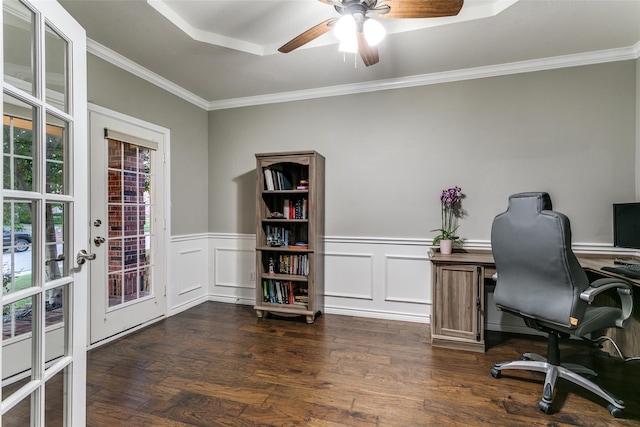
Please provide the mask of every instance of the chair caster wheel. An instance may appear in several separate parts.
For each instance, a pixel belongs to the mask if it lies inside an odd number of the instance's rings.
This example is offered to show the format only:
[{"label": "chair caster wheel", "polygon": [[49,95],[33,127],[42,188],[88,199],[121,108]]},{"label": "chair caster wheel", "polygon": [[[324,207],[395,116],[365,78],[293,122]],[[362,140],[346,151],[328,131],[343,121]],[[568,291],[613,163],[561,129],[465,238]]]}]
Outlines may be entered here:
[{"label": "chair caster wheel", "polygon": [[540,401],[538,405],[539,409],[546,413],[547,414],[551,414],[552,412],[551,403],[543,401]]},{"label": "chair caster wheel", "polygon": [[622,415],[623,409],[621,409],[611,404],[607,406],[607,408],[611,415],[615,417],[616,418],[620,418]]},{"label": "chair caster wheel", "polygon": [[496,378],[501,378],[501,371],[495,368],[492,368],[490,372],[493,377]]}]

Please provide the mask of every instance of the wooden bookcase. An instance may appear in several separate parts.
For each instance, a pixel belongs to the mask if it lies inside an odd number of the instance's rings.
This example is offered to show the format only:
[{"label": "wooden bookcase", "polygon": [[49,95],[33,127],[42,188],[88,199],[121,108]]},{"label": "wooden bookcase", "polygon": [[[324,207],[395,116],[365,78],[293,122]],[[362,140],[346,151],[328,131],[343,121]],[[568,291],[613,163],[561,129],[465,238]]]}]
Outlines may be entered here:
[{"label": "wooden bookcase", "polygon": [[256,301],[254,309],[259,318],[270,312],[282,316],[306,316],[307,323],[313,323],[317,315],[324,311],[324,194],[325,160],[323,156],[313,151],[256,154]]}]

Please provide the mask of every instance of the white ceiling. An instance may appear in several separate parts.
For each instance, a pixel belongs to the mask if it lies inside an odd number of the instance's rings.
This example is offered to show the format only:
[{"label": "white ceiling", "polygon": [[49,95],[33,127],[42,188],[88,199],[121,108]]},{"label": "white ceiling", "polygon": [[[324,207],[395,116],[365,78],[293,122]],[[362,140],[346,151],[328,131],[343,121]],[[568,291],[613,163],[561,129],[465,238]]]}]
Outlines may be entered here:
[{"label": "white ceiling", "polygon": [[307,46],[286,54],[276,52],[277,48],[302,32],[328,18],[338,16],[331,6],[316,0],[203,1],[183,0],[144,1],[120,0],[59,0],[86,30],[94,50],[120,55],[207,103],[215,103],[327,88],[416,79],[499,66],[515,67],[524,61],[554,62],[570,63],[574,61],[629,59],[640,55],[640,0],[467,0],[457,18],[382,20],[389,33],[379,47],[380,63],[366,68],[359,58],[338,52],[334,36],[329,32]]},{"label": "white ceiling", "polygon": [[[236,0],[224,1],[147,0],[148,4],[179,28],[195,40],[258,55],[268,55],[279,54],[277,49],[290,39],[325,20],[340,16],[333,7],[322,2],[313,0],[265,1]],[[471,0],[457,16],[426,19],[383,19],[384,25],[388,33],[392,34],[494,16],[519,0]],[[337,38],[330,32],[301,47],[306,48],[337,43]],[[393,0],[385,2],[380,0],[379,4],[393,4]]]}]

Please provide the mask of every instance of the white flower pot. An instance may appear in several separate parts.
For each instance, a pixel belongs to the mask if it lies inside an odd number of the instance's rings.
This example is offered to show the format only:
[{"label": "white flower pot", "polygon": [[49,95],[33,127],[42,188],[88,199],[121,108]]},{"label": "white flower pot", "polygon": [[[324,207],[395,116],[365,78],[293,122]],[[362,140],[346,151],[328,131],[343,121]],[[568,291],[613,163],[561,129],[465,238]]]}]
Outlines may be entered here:
[{"label": "white flower pot", "polygon": [[444,255],[447,255],[452,253],[453,245],[453,241],[451,240],[442,240],[439,242],[440,246],[440,253]]}]

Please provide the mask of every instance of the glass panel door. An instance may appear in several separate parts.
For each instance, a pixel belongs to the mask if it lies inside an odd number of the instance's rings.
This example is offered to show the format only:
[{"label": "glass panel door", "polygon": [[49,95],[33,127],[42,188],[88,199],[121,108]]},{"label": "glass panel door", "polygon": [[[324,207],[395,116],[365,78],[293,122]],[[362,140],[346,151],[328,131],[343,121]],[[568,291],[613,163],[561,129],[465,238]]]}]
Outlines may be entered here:
[{"label": "glass panel door", "polygon": [[94,184],[90,196],[91,236],[91,251],[97,255],[91,269],[90,302],[91,323],[90,343],[94,344],[160,318],[166,314],[165,276],[167,231],[164,225],[164,208],[165,168],[164,157],[165,143],[168,139],[168,130],[100,108],[90,112],[91,179]]},{"label": "glass panel door", "polygon": [[85,425],[86,348],[86,302],[87,272],[77,266],[73,253],[87,245],[87,149],[85,137],[75,139],[74,135],[86,135],[86,40],[84,31],[57,2],[3,0],[2,28],[3,124],[2,200],[3,212],[3,287],[1,297],[3,312],[3,329],[1,350],[0,401],[1,424],[6,426]]}]

